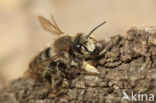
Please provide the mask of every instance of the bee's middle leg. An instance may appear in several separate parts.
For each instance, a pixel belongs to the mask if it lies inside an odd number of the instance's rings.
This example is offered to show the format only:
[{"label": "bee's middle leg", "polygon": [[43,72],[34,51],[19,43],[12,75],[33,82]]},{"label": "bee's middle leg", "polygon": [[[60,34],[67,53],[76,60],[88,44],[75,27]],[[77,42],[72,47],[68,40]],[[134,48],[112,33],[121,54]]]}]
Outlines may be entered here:
[{"label": "bee's middle leg", "polygon": [[68,87],[68,82],[65,80],[59,80],[59,78],[55,79],[57,78],[52,78],[52,84],[50,85],[51,91],[49,94],[49,97],[54,97],[59,96],[63,94],[66,94],[68,91],[66,87]]}]

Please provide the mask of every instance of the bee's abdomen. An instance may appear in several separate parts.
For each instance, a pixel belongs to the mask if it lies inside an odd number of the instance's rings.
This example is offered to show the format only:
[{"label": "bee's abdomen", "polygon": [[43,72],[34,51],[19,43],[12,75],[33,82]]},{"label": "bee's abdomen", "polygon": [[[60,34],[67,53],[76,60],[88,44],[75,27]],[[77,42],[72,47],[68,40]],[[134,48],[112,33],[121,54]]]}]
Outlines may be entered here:
[{"label": "bee's abdomen", "polygon": [[52,49],[53,48],[49,47],[47,48],[42,51],[30,62],[29,67],[30,68],[32,68],[36,66],[45,60],[51,57],[52,57]]}]

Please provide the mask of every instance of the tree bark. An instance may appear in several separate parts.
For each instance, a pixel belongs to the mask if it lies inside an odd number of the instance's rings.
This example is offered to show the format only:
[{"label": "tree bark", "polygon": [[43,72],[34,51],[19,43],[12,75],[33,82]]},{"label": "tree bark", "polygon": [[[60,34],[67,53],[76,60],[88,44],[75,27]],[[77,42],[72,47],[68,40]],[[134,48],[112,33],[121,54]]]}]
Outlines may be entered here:
[{"label": "tree bark", "polygon": [[[74,103],[132,103],[134,102],[137,103],[147,103],[151,100],[155,99],[156,93],[156,27],[148,27],[138,28],[134,27],[127,31],[127,33],[125,37],[118,35],[110,38],[110,40],[104,43],[103,41],[104,47],[99,57],[98,56],[95,60],[98,65],[98,69],[101,73],[101,76],[89,75],[80,75],[72,81],[72,84],[70,88],[65,88],[68,92],[59,96],[52,98],[47,98],[46,95],[48,88],[46,88],[44,82],[38,82],[31,80],[24,81],[20,78],[11,82],[8,86],[0,90],[0,103],[57,103],[61,102]],[[122,98],[125,92],[128,95],[129,99]],[[142,94],[147,94],[148,97],[140,98]],[[132,98],[132,93],[137,95],[135,98]],[[155,95],[152,99],[151,95]]]}]

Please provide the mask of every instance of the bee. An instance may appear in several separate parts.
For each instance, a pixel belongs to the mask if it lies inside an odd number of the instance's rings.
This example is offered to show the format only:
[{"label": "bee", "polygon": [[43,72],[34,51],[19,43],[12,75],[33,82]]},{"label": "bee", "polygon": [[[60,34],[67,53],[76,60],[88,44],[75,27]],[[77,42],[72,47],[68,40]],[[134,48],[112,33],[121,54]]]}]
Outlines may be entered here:
[{"label": "bee", "polygon": [[96,44],[97,40],[90,35],[99,27],[106,23],[107,22],[104,22],[97,26],[93,29],[91,31],[89,34],[79,33],[78,33],[74,35],[64,33],[58,26],[53,16],[51,16],[52,22],[41,16],[38,16],[39,21],[44,30],[53,34],[58,35],[58,36],[52,44],[48,47],[42,51],[36,56],[31,61],[27,70],[24,74],[23,77],[24,79],[33,78],[40,81],[47,81],[50,86],[50,92],[56,95],[59,90],[60,92],[62,87],[68,86],[71,84],[71,80],[76,76],[82,72],[80,71],[85,71],[86,73],[100,75],[99,71],[93,66],[91,64],[87,63],[86,58],[89,58],[96,54],[96,48],[97,48]]}]

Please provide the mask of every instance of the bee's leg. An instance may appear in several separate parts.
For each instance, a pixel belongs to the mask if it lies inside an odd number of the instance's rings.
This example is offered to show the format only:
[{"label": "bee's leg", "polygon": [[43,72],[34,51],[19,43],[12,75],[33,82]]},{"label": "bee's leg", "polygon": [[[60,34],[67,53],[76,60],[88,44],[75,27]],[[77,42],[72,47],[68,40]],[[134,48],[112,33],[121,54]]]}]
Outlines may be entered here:
[{"label": "bee's leg", "polygon": [[100,75],[99,71],[93,66],[84,61],[83,60],[82,68],[87,72],[90,74],[93,74]]},{"label": "bee's leg", "polygon": [[51,74],[50,71],[46,70],[43,72],[43,78],[48,81],[49,84],[53,83],[52,82],[51,78]]},{"label": "bee's leg", "polygon": [[[49,85],[49,86],[48,90],[46,94],[46,98],[50,97],[54,97],[57,95],[55,94],[57,89],[56,90],[56,86],[57,82],[56,83],[57,79],[55,77],[54,79],[54,75],[53,77],[50,72],[47,70],[45,70],[43,74],[44,79],[47,81],[48,81]],[[48,99],[47,98],[47,100],[48,100]]]},{"label": "bee's leg", "polygon": [[51,84],[50,84],[47,92],[45,98],[46,96],[46,102],[44,103],[47,103],[48,102],[48,98],[51,91]]},{"label": "bee's leg", "polygon": [[59,96],[59,95],[67,93],[67,89],[66,89],[69,85],[68,80],[67,82],[66,76],[65,78],[62,74],[62,71],[61,73],[58,69],[57,71],[53,76],[52,74],[51,83],[52,81],[51,86],[51,92],[49,96],[53,98],[54,97]]},{"label": "bee's leg", "polygon": [[52,83],[52,78],[50,72],[51,71],[45,70],[43,73],[43,77],[47,82],[48,80],[49,86],[46,96],[47,98],[50,92],[51,92],[52,86],[51,87]]},{"label": "bee's leg", "polygon": [[67,81],[68,80],[63,80],[61,85],[59,89],[58,87],[58,90],[56,94],[56,96],[62,95],[63,94],[67,94],[68,91],[67,88],[69,85]]}]

